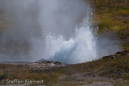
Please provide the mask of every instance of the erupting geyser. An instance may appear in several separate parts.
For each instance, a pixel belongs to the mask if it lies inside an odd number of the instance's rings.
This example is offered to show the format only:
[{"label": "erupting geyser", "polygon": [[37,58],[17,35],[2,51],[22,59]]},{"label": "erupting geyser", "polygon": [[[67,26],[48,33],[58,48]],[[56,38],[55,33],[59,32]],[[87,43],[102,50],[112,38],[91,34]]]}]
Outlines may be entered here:
[{"label": "erupting geyser", "polygon": [[94,34],[92,33],[92,29],[90,29],[90,26],[89,19],[87,16],[83,21],[81,25],[80,26],[75,28],[75,35],[71,37],[67,40],[64,39],[62,35],[56,37],[50,34],[48,34],[45,41],[46,47],[46,53],[47,51],[46,55],[50,58],[49,59],[57,60],[62,62],[73,63],[84,62],[91,61],[97,59],[98,59],[97,53],[96,50],[96,38]]},{"label": "erupting geyser", "polygon": [[[7,21],[9,26],[7,30],[2,34],[1,39],[1,43],[6,43],[13,42],[14,47],[11,47],[11,50],[6,52],[0,51],[1,59],[4,60],[31,61],[40,60],[38,59],[54,60],[72,64],[91,61],[94,60],[101,58],[103,56],[107,55],[112,54],[119,50],[118,46],[115,45],[113,40],[111,40],[105,36],[98,36],[97,33],[97,28],[93,28],[92,25],[91,18],[92,20],[92,10],[88,4],[83,0],[9,0],[11,1],[5,0],[1,0],[0,3],[0,8],[5,11],[4,12],[5,17],[7,17],[6,21]],[[15,44],[21,44],[17,47],[25,46],[29,46],[28,51],[25,50],[27,49],[22,47],[20,51],[15,50]],[[8,57],[2,57],[5,53]],[[8,49],[8,47],[4,47],[4,49]]]}]

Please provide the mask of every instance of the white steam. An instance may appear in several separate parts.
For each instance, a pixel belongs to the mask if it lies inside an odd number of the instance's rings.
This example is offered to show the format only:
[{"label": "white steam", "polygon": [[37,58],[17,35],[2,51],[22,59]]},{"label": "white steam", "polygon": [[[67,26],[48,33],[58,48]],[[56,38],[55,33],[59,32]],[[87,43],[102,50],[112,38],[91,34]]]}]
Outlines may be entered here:
[{"label": "white steam", "polygon": [[97,32],[97,28],[91,28],[92,24],[93,23],[89,20],[91,19],[92,11],[89,5],[83,0],[9,0],[1,0],[0,3],[0,10],[4,10],[4,15],[8,24],[8,25],[7,29],[3,31],[1,36],[0,43],[3,44],[0,48],[0,59],[4,60],[5,61],[9,60],[24,61],[35,61],[41,59],[54,60],[72,64],[77,63],[86,62],[98,59],[102,57],[103,56],[112,54],[119,50],[119,49],[115,44],[113,40],[111,40],[105,36],[98,36],[96,30]]},{"label": "white steam", "polygon": [[91,29],[90,28],[89,18],[85,18],[83,22],[80,26],[75,28],[75,33],[74,37],[70,37],[69,40],[65,40],[62,35],[57,37],[50,34],[48,34],[45,41],[46,47],[46,51],[45,53],[47,57],[46,59],[50,59],[57,60],[62,62],[73,63],[78,63],[90,61],[97,59],[98,59],[97,53],[96,50],[96,38],[94,34],[93,34]]}]

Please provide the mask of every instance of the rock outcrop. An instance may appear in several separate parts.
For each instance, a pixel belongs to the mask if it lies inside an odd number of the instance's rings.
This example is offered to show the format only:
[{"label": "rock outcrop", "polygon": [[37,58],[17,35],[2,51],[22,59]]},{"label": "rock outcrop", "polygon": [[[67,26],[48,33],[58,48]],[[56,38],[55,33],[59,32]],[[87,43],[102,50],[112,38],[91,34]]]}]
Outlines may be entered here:
[{"label": "rock outcrop", "polygon": [[58,67],[60,67],[68,65],[68,64],[56,61],[51,60],[51,61],[44,60],[40,60],[36,62],[10,62],[12,61],[4,62],[0,62],[0,63],[5,64],[19,65],[22,65],[27,67],[36,69],[37,70],[43,70],[50,69]]}]

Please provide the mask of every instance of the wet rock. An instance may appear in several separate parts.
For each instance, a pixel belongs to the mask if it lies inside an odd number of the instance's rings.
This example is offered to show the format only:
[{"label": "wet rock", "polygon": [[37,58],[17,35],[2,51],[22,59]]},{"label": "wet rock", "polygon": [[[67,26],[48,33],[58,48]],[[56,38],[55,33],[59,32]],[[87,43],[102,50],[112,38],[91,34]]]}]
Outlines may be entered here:
[{"label": "wet rock", "polygon": [[110,56],[104,56],[103,59],[110,58]]},{"label": "wet rock", "polygon": [[48,67],[54,67],[56,65],[54,63],[50,63],[49,62]]},{"label": "wet rock", "polygon": [[94,78],[96,75],[93,75]]},{"label": "wet rock", "polygon": [[115,53],[120,55],[123,56],[129,55],[129,51],[122,51],[120,52]]},{"label": "wet rock", "polygon": [[115,59],[115,55],[114,57],[112,54],[111,59]]}]

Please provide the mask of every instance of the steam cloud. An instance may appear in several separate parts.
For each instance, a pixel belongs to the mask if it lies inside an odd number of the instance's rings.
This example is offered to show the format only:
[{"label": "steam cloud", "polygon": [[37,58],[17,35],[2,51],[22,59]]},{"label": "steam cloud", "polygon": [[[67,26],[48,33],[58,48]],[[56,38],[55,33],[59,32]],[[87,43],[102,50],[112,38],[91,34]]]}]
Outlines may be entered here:
[{"label": "steam cloud", "polygon": [[91,28],[92,24],[92,22],[90,22],[92,11],[90,7],[85,1],[81,0],[9,0],[0,0],[0,11],[3,10],[3,14],[6,19],[7,25],[8,27],[2,31],[1,35],[0,44],[1,44],[0,49],[0,59],[3,61],[10,61],[8,60],[17,61],[36,61],[40,59],[55,60],[72,64],[77,63],[90,61],[98,59],[106,55],[112,54],[119,50],[120,48],[113,43],[115,42],[109,39],[110,38],[98,36],[96,32],[93,30],[97,31],[97,28]]}]

